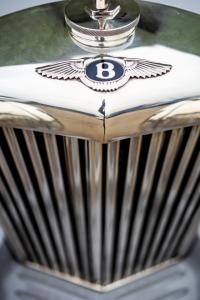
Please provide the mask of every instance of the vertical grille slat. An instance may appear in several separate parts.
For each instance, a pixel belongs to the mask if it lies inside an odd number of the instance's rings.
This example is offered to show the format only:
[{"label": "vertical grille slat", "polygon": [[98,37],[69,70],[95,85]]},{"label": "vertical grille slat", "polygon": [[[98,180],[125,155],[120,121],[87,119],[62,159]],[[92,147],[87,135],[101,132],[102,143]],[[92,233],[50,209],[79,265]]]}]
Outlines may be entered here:
[{"label": "vertical grille slat", "polygon": [[176,172],[175,177],[170,188],[169,193],[166,199],[165,200],[165,205],[163,217],[162,217],[160,223],[159,221],[158,229],[155,236],[153,246],[151,250],[151,257],[157,261],[158,261],[158,257],[156,258],[155,259],[156,253],[160,252],[159,251],[161,242],[166,229],[167,223],[169,222],[170,218],[174,212],[174,204],[176,204],[175,199],[176,201],[176,196],[180,187],[181,183],[190,159],[194,150],[194,146],[196,145],[197,140],[199,136],[199,129],[198,127],[194,127],[191,132],[189,137],[179,164],[178,168]]},{"label": "vertical grille slat", "polygon": [[[200,215],[200,211],[199,200],[193,212],[190,220],[188,220],[183,233],[178,242],[177,249],[176,247],[175,252],[178,257],[184,257],[190,253],[191,249],[191,245],[194,246],[196,241],[197,241],[197,237],[196,235],[197,229],[199,225]],[[198,199],[200,195],[200,190],[199,190],[197,196],[198,194]],[[195,197],[194,197],[190,199],[195,201]],[[194,237],[195,235],[196,239],[194,239]]]},{"label": "vertical grille slat", "polygon": [[[6,208],[13,220],[16,228],[18,230],[22,243],[24,246],[24,253],[26,253],[26,255],[27,259],[32,260],[36,260],[36,258],[26,235],[22,224],[18,213],[15,208],[12,202],[12,200],[3,181],[0,178],[0,182],[2,198],[5,200],[4,207],[6,206]],[[2,202],[3,204],[3,199]]]},{"label": "vertical grille slat", "polygon": [[140,258],[144,267],[146,257],[148,257],[148,266],[151,266],[153,263],[150,253],[150,242],[153,235],[156,223],[159,219],[160,213],[163,203],[163,196],[167,189],[167,185],[177,153],[181,143],[183,134],[183,129],[177,129],[179,130],[174,130],[171,134],[168,144],[167,150],[165,156],[163,160],[163,164],[160,176],[157,181],[157,186],[156,186],[154,198],[151,209],[149,212],[149,217],[147,225],[147,229],[144,236],[143,243],[141,249]]},{"label": "vertical grille slat", "polygon": [[73,199],[73,204],[75,215],[76,225],[78,236],[80,250],[83,268],[84,268],[84,272],[85,278],[89,280],[88,252],[87,235],[87,229],[85,211],[85,207],[83,191],[82,185],[81,170],[80,161],[79,148],[79,144],[77,139],[73,138],[64,138],[66,155],[67,167],[67,172],[70,184],[70,192]]},{"label": "vertical grille slat", "polygon": [[45,259],[43,258],[43,254],[38,251],[40,248],[39,242],[35,231],[34,226],[31,221],[21,195],[16,184],[10,169],[9,168],[7,162],[3,153],[1,149],[0,150],[0,157],[1,167],[7,182],[8,183],[10,184],[11,188],[10,190],[13,198],[23,219],[24,223],[26,227],[29,238],[32,242],[29,241],[31,246],[33,247],[34,256],[35,256],[35,252],[37,253],[36,255],[37,259],[34,260],[39,263],[44,263]]},{"label": "vertical grille slat", "polygon": [[4,128],[4,133],[8,143],[14,160],[16,165],[19,172],[19,176],[21,177],[21,180],[24,184],[24,188],[26,193],[27,199],[29,199],[33,214],[43,241],[45,250],[47,254],[48,260],[50,267],[57,269],[57,266],[54,252],[52,251],[52,247],[48,232],[46,226],[45,221],[42,214],[40,206],[38,202],[37,196],[30,177],[25,160],[25,158],[22,153],[19,143],[19,141],[16,136],[14,130],[6,128],[5,130]]},{"label": "vertical grille slat", "polygon": [[102,283],[101,282],[102,277],[101,272],[102,250],[102,145],[96,142],[90,142],[86,141],[85,144],[86,166],[86,172],[87,194],[87,202],[89,218],[89,246],[91,250],[92,282]]},{"label": "vertical grille slat", "polygon": [[[33,132],[27,131],[23,131],[23,133],[26,143],[32,162],[33,166],[36,176],[39,180],[38,179],[38,184],[45,208],[47,217],[49,222],[53,237],[58,253],[61,263],[60,262],[61,268],[61,270],[66,272],[67,270],[67,265],[64,251],[60,234],[58,223],[56,217],[55,210],[53,204],[53,199],[52,199],[47,180],[40,155],[36,140]],[[57,263],[59,266],[59,262],[57,259]]]},{"label": "vertical grille slat", "polygon": [[[30,185],[30,182],[28,174],[28,173],[24,164],[23,156],[22,155],[16,138],[13,130],[8,128],[3,130],[8,143],[12,156],[13,159],[20,178],[24,185],[24,189],[26,194],[26,199],[30,200],[29,204],[31,208],[32,206],[32,211],[35,216],[35,219],[37,219],[37,212],[39,211],[38,215],[41,216],[38,206],[37,202],[34,200],[38,201],[35,198],[32,192],[32,187],[30,194],[29,191],[30,186],[27,185],[27,179]],[[38,254],[39,254],[40,260],[45,266],[49,265],[43,251],[43,248],[37,236],[38,235],[34,233],[34,239],[35,240]],[[40,221],[38,227],[41,231],[40,225]],[[34,228],[33,227],[33,232],[34,232]]]},{"label": "vertical grille slat", "polygon": [[[26,261],[28,258],[26,254],[22,243],[17,233],[16,232],[15,227],[14,227],[10,217],[6,212],[5,207],[3,206],[1,200],[0,203],[0,224],[2,225],[7,236],[8,238],[10,248],[11,246],[12,251],[17,259],[20,261]],[[1,192],[0,194],[1,196]]]},{"label": "vertical grille slat", "polygon": [[186,212],[184,217],[181,221],[181,222],[172,242],[172,244],[168,245],[167,253],[166,254],[166,258],[170,258],[176,250],[177,249],[179,248],[179,243],[181,240],[181,238],[184,234],[186,237],[187,230],[188,232],[187,225],[192,223],[193,216],[197,216],[196,217],[199,223],[200,213],[200,185],[198,182],[200,182],[200,176],[198,179],[197,186],[196,190],[194,191],[193,196],[189,198],[190,204]]},{"label": "vertical grille slat", "polygon": [[113,245],[114,245],[115,218],[117,203],[116,205],[117,198],[117,188],[118,180],[119,162],[119,158],[120,142],[115,142],[117,143],[112,143],[108,145],[107,154],[107,159],[106,182],[106,186],[105,209],[105,264],[105,283],[108,284],[111,282],[112,276],[112,268],[114,253],[113,254],[114,249]]},{"label": "vertical grille slat", "polygon": [[50,166],[51,176],[55,193],[56,203],[58,207],[58,211],[61,223],[64,240],[63,240],[65,248],[66,255],[68,256],[68,266],[73,275],[79,276],[80,274],[78,265],[78,261],[76,253],[74,237],[73,232],[72,225],[70,221],[70,216],[69,205],[67,205],[68,200],[65,191],[65,185],[62,173],[57,145],[55,136],[48,134],[44,134],[45,145]]},{"label": "vertical grille slat", "polygon": [[180,203],[179,203],[177,211],[176,216],[173,220],[170,225],[169,231],[167,233],[165,237],[165,241],[163,243],[161,247],[159,256],[158,257],[158,261],[162,261],[164,259],[166,251],[173,241],[177,234],[179,227],[184,219],[185,219],[185,211],[187,210],[189,203],[189,199],[196,184],[199,179],[200,173],[200,154],[199,154],[194,167],[192,171],[188,181],[184,188],[183,193],[183,195]]},{"label": "vertical grille slat", "polygon": [[133,268],[138,268],[136,260],[136,256],[139,249],[138,249],[142,232],[142,227],[145,220],[145,216],[148,205],[148,201],[153,181],[158,160],[162,145],[163,141],[163,133],[158,133],[153,136],[151,140],[149,151],[147,159],[146,166],[144,172],[143,182],[141,188],[140,195],[138,200],[138,204],[135,218],[131,237],[130,248],[135,250],[133,251],[129,251],[130,255],[128,257],[128,261],[127,266],[126,275],[131,275]]},{"label": "vertical grille slat", "polygon": [[194,241],[200,217],[200,126],[181,128],[133,137],[103,145],[99,142],[34,131],[8,128],[0,128],[0,138],[2,146],[0,150],[0,220],[8,238],[8,243],[15,257],[22,262],[29,262],[46,267],[52,271],[66,274],[80,278],[95,284],[106,285],[157,265],[168,260],[185,255]]},{"label": "vertical grille slat", "polygon": [[141,150],[142,138],[140,137],[136,137],[130,141],[128,163],[126,176],[124,192],[123,199],[122,212],[120,220],[119,234],[118,243],[117,254],[115,274],[115,280],[119,280],[121,277],[123,272],[124,258],[124,253],[125,253],[129,235],[128,234],[131,222],[132,212],[134,201],[133,199],[135,190],[136,182],[136,178],[138,170],[139,164],[139,159]]}]

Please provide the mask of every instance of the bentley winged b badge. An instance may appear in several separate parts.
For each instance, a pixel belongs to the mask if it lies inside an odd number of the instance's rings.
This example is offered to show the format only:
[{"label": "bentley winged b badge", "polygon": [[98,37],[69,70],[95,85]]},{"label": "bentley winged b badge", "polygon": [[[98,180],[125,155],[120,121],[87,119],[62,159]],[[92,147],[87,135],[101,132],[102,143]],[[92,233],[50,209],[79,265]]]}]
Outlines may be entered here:
[{"label": "bentley winged b badge", "polygon": [[36,72],[45,77],[55,79],[63,80],[67,80],[74,79],[79,80],[87,86],[97,91],[113,91],[118,89],[124,85],[132,78],[139,79],[143,79],[160,76],[165,74],[169,72],[173,66],[150,61],[144,59],[118,58],[108,56],[100,57],[91,58],[68,60],[50,65],[45,66],[37,68]]}]

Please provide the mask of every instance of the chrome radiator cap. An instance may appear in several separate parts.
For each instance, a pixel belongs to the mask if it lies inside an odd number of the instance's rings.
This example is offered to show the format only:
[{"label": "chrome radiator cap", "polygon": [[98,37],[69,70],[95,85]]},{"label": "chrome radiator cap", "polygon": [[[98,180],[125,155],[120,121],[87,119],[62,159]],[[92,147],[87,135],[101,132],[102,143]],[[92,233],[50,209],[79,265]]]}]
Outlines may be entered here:
[{"label": "chrome radiator cap", "polygon": [[139,7],[134,1],[130,0],[123,1],[123,0],[118,1],[114,0],[110,1],[100,0],[95,1],[95,5],[89,0],[84,1],[78,0],[68,2],[65,11],[65,16],[66,22],[69,27],[71,36],[78,45],[90,52],[105,53],[113,50],[118,47],[126,47],[132,43],[135,35],[135,29],[139,21]]}]

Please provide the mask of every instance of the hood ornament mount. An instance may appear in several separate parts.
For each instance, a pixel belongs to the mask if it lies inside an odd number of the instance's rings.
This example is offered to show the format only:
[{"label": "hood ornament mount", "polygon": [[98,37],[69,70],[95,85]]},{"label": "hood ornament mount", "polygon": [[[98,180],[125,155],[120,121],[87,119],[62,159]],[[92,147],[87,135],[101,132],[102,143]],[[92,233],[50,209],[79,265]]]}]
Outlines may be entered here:
[{"label": "hood ornament mount", "polygon": [[86,10],[88,13],[88,14],[93,20],[98,22],[99,24],[99,29],[102,30],[106,30],[106,27],[107,21],[112,20],[117,16],[120,11],[121,8],[120,5],[117,6],[110,9],[108,3],[105,1],[99,1],[97,0],[96,7],[98,9],[94,10],[89,8],[86,8]]},{"label": "hood ornament mount", "polygon": [[139,7],[134,0],[98,0],[94,1],[88,0],[71,0],[66,7],[65,12],[65,20],[70,32],[71,36],[76,44],[80,47],[90,52],[94,52],[100,54],[104,54],[119,48],[125,48],[131,44],[135,35],[135,30],[140,18],[140,12]]}]

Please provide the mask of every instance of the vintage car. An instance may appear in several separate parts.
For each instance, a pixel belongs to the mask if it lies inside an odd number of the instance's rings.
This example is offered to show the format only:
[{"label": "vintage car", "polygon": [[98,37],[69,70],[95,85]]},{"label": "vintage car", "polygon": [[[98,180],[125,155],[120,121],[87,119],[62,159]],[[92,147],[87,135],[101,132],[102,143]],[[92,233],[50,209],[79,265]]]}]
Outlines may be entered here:
[{"label": "vintage car", "polygon": [[70,0],[36,7],[5,16],[0,19],[0,221],[5,235],[0,244],[0,300],[96,300],[100,299],[149,300],[200,300],[200,243],[198,237],[198,229],[200,217],[200,15],[168,6],[137,0]]}]

